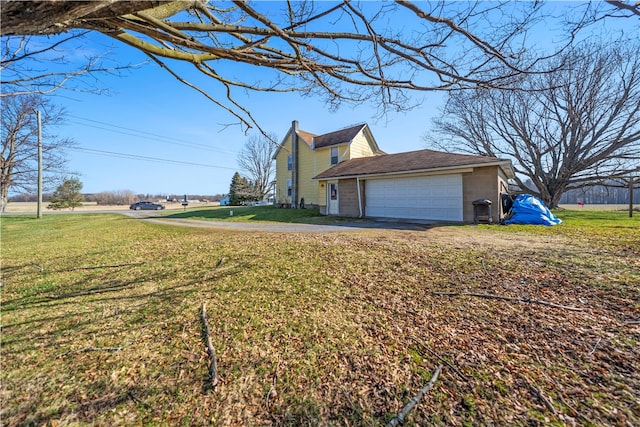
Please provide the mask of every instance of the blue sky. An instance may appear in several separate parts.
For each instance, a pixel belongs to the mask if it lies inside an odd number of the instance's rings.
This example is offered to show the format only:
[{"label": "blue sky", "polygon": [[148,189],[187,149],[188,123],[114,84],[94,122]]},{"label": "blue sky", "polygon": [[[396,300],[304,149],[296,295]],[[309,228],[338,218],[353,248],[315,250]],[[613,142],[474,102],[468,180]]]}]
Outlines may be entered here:
[{"label": "blue sky", "polygon": [[[155,64],[150,63],[118,75],[99,75],[93,85],[100,88],[108,88],[110,94],[100,94],[60,91],[54,95],[54,102],[67,108],[68,122],[56,130],[59,136],[72,138],[79,146],[68,154],[70,171],[78,173],[86,193],[107,191],[130,190],[137,194],[180,195],[210,195],[228,192],[232,175],[239,170],[236,157],[249,137],[237,124],[237,119],[208,100],[201,94],[185,86]],[[347,105],[333,112],[320,99],[304,98],[297,94],[243,93],[237,89],[234,96],[254,117],[265,130],[282,139],[293,121],[298,119],[301,130],[321,134],[362,122],[368,123],[381,149],[389,153],[394,153],[425,148],[423,137],[431,125],[431,121],[446,98],[446,94],[435,92],[415,93],[413,101],[420,103],[420,107],[406,113],[388,113],[384,118],[376,118],[376,109],[370,105],[354,107]],[[75,53],[80,61],[85,51],[100,52],[111,49],[110,56],[120,63],[141,63],[147,59],[144,55],[125,45],[119,44],[100,34],[92,34]],[[176,66],[183,75],[216,94],[213,85],[187,66]],[[550,41],[549,33],[538,32],[542,41]],[[224,66],[233,71],[234,64]]]},{"label": "blue sky", "polygon": [[[191,194],[210,195],[228,192],[232,175],[239,170],[236,157],[249,137],[229,113],[215,105],[199,93],[183,85],[152,62],[117,76],[102,75],[95,84],[109,89],[109,95],[65,91],[56,93],[55,102],[65,107],[68,119],[66,124],[57,129],[57,135],[72,138],[79,148],[68,153],[69,171],[78,172],[86,193],[105,191],[130,190],[137,194]],[[417,94],[427,101],[421,107],[407,113],[393,113],[379,120],[372,106],[346,106],[333,113],[321,100],[293,94],[237,93],[236,97],[248,108],[261,126],[281,139],[289,129],[293,120],[298,120],[301,130],[321,134],[362,122],[368,123],[381,149],[390,153],[422,149],[424,144],[421,138],[444,97],[441,93]],[[120,59],[132,63],[144,62],[144,56],[126,46],[113,45],[113,54]],[[119,154],[169,160],[165,162],[123,157]],[[107,37],[94,35],[99,40]]]}]

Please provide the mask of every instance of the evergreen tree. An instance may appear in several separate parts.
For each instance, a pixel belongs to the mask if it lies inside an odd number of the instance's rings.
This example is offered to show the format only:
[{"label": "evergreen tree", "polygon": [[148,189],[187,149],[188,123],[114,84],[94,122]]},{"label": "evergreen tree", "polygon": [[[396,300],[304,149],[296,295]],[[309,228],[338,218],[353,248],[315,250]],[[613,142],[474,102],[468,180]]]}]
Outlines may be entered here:
[{"label": "evergreen tree", "polygon": [[242,191],[242,177],[237,171],[233,176],[231,182],[229,192],[229,204],[233,206],[240,205],[240,198]]},{"label": "evergreen tree", "polygon": [[258,200],[260,198],[256,193],[254,183],[236,172],[233,176],[230,187],[229,194],[230,205],[245,205],[250,202]]},{"label": "evergreen tree", "polygon": [[72,210],[76,207],[82,206],[83,198],[81,191],[83,184],[76,178],[71,178],[69,179],[65,179],[63,183],[59,186],[57,188],[50,199],[49,209],[59,210],[60,209],[69,208]]}]

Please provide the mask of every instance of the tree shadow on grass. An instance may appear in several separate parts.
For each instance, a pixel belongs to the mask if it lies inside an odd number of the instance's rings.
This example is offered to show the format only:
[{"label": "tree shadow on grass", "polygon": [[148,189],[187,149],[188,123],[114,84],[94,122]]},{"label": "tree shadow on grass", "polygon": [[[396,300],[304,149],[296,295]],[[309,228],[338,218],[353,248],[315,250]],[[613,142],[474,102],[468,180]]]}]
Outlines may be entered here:
[{"label": "tree shadow on grass", "polygon": [[[172,310],[167,308],[178,307],[179,303],[190,295],[201,291],[203,283],[210,285],[230,275],[236,274],[244,265],[236,265],[231,268],[213,269],[201,277],[195,277],[180,283],[165,284],[167,277],[162,271],[150,276],[144,270],[120,279],[107,279],[104,284],[94,285],[103,277],[99,272],[91,271],[64,287],[65,292],[54,293],[50,290],[34,293],[3,302],[4,323],[2,327],[2,345],[5,355],[21,353],[24,345],[36,341],[48,342],[50,346],[58,348],[74,344],[74,340],[89,336],[93,339],[104,337],[116,337],[138,327],[143,327],[147,323],[170,319]],[[104,311],[116,303],[121,303],[109,313],[97,314],[86,307],[99,307]],[[157,288],[152,290],[140,290],[150,284]],[[101,332],[104,323],[109,323],[108,328]],[[113,319],[118,317],[123,320],[113,322]]]},{"label": "tree shadow on grass", "polygon": [[321,216],[318,209],[289,209],[277,208],[273,206],[230,206],[228,207],[219,207],[191,210],[171,214],[166,216],[167,218],[186,219],[221,220],[222,221],[261,221],[291,223],[300,223],[317,224],[332,223],[337,220],[332,217]]},{"label": "tree shadow on grass", "polygon": [[149,413],[153,411],[150,406],[139,397],[144,395],[146,391],[138,387],[120,387],[113,389],[101,382],[97,382],[90,387],[96,397],[92,398],[68,395],[65,404],[54,409],[43,411],[39,408],[43,406],[38,400],[41,396],[36,396],[22,403],[21,407],[8,408],[4,414],[4,419],[12,419],[18,423],[14,425],[55,425],[62,419],[75,416],[82,423],[88,423],[94,421],[97,416],[102,413],[108,413],[123,405],[136,406]]},{"label": "tree shadow on grass", "polygon": [[216,221],[239,223],[263,222],[270,223],[304,224],[322,226],[330,226],[361,229],[384,229],[418,231],[423,231],[433,227],[442,226],[460,225],[460,223],[425,221],[407,219],[357,218],[329,216],[320,215],[318,209],[287,209],[270,206],[260,206],[258,207],[231,207],[194,210],[169,215],[162,217],[169,219],[183,219],[209,221]]}]

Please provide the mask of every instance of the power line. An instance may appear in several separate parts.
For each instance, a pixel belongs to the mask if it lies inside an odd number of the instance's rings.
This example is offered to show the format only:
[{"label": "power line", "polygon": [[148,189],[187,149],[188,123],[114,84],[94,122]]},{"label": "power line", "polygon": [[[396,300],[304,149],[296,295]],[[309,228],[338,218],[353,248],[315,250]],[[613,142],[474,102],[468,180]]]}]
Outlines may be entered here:
[{"label": "power line", "polygon": [[182,146],[204,150],[224,153],[229,154],[238,154],[238,152],[211,147],[207,145],[192,142],[177,138],[157,134],[112,124],[91,119],[81,117],[73,115],[69,115],[70,117],[111,127],[128,131],[128,132],[103,127],[80,122],[73,122],[73,123],[84,126],[105,130],[111,132],[123,134],[140,138],[146,139]]},{"label": "power line", "polygon": [[220,169],[237,170],[237,168],[228,167],[188,162],[144,156],[100,150],[90,149],[82,147],[73,147],[68,150],[83,152],[110,157],[126,158],[127,159],[148,161],[153,162],[178,164]]}]

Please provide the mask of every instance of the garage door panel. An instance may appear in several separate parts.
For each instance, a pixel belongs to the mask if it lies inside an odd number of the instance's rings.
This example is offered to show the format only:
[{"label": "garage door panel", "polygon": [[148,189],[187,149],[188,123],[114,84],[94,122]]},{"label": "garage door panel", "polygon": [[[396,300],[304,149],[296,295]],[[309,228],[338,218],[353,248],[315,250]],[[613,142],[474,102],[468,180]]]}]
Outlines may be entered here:
[{"label": "garage door panel", "polygon": [[373,217],[405,218],[413,219],[462,221],[462,178],[460,174],[405,178],[394,178],[367,180],[365,185],[366,203],[366,216]]}]

